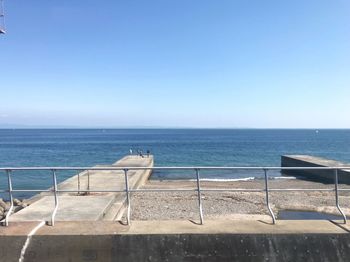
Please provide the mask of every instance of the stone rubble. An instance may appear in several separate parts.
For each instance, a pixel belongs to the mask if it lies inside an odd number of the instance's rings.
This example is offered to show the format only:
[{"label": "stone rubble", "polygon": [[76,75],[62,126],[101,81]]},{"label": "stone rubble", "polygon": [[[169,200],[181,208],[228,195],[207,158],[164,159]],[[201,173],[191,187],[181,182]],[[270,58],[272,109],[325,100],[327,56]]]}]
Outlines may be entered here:
[{"label": "stone rubble", "polygon": [[[4,201],[1,197],[0,199],[0,221],[5,218],[10,207],[11,206],[9,201]],[[13,198],[14,207],[12,212],[14,213],[17,212],[22,209],[28,206],[29,205],[26,201],[25,199],[21,200],[15,198],[14,200]]]}]

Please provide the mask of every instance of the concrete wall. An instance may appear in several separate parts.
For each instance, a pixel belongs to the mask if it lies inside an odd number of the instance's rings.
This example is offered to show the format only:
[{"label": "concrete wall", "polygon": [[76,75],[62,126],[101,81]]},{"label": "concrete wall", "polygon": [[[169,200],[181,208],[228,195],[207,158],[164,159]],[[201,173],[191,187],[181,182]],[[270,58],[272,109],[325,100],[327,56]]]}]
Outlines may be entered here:
[{"label": "concrete wall", "polygon": [[[320,158],[319,157],[292,155],[288,155],[284,156],[281,156],[281,167],[316,167],[339,166],[345,166],[346,164],[336,161]],[[301,176],[307,179],[319,182],[334,183],[334,170],[283,170],[283,174],[287,175],[296,176]],[[338,169],[338,175],[339,183],[343,183],[350,184],[350,170]]]},{"label": "concrete wall", "polygon": [[[318,261],[349,261],[350,253],[350,234],[344,234],[170,234],[154,235],[67,235],[44,236],[40,235],[34,236],[26,252],[25,261],[31,262],[82,261],[128,261],[132,262],[151,261],[252,261],[256,262],[263,261]],[[0,236],[0,262],[7,262],[18,261],[20,252],[26,237],[20,236]]]}]

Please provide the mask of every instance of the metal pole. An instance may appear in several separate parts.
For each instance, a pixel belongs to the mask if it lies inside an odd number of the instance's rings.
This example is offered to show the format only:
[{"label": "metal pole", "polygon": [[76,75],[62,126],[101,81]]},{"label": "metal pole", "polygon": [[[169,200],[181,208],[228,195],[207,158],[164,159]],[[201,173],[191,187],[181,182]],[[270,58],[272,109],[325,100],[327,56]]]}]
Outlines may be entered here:
[{"label": "metal pole", "polygon": [[127,225],[130,225],[131,224],[130,215],[131,210],[130,209],[130,198],[129,185],[128,176],[127,174],[128,170],[126,169],[124,169],[125,183],[126,200],[127,202],[127,218],[126,216],[127,221]]},{"label": "metal pole", "polygon": [[200,181],[199,169],[195,169],[196,173],[197,190],[198,199],[199,209],[200,220],[200,224],[203,225],[204,221],[203,216],[202,204],[201,200],[201,196]]},{"label": "metal pole", "polygon": [[55,203],[55,207],[53,212],[51,216],[51,226],[54,226],[54,222],[55,216],[57,212],[58,208],[58,202],[57,185],[57,181],[56,174],[55,170],[52,170],[53,179],[54,195]]},{"label": "metal pole", "polygon": [[78,195],[80,195],[80,173],[78,170],[78,176],[77,174],[78,182]]},{"label": "metal pole", "polygon": [[[87,186],[87,190],[89,191],[90,189],[90,173],[88,169],[87,171],[88,179],[87,184],[88,182]],[[88,194],[89,196],[90,192],[87,192],[87,196]]]},{"label": "metal pole", "polygon": [[11,214],[14,207],[13,201],[12,184],[11,174],[11,170],[6,170],[7,175],[8,179],[8,189],[10,200],[10,207],[8,211],[7,212],[5,219],[5,226],[8,226],[9,224],[9,217]]},{"label": "metal pole", "polygon": [[338,210],[341,214],[343,218],[344,224],[348,223],[347,222],[346,216],[340,207],[339,203],[338,186],[338,170],[336,169],[334,170],[335,180],[335,192],[336,202],[336,206]]},{"label": "metal pole", "polygon": [[266,199],[266,203],[267,207],[272,219],[273,224],[277,223],[276,222],[275,216],[270,206],[269,200],[269,196],[268,181],[267,169],[264,169],[265,185]]}]

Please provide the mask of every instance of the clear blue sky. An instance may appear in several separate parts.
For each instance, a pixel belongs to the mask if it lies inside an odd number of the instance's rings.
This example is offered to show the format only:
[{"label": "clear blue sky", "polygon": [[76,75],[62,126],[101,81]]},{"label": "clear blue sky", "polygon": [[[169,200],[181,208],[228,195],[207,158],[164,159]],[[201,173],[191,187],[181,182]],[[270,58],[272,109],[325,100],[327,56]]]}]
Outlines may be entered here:
[{"label": "clear blue sky", "polygon": [[301,128],[350,128],[350,1],[326,0],[253,1],[245,0],[163,0],[59,1],[37,0],[33,1],[5,0],[7,34],[0,37],[0,126],[22,125],[37,126],[130,127],[148,126],[179,127],[224,127]]}]

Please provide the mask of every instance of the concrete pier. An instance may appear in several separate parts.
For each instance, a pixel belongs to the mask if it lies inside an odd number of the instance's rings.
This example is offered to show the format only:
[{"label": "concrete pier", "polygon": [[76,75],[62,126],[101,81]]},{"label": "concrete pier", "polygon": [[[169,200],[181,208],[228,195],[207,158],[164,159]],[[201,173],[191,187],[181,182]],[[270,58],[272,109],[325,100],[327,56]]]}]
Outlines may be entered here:
[{"label": "concrete pier", "polygon": [[[104,171],[96,170],[92,171],[85,171],[79,174],[80,186],[80,190],[81,194],[73,193],[60,193],[58,198],[59,202],[55,221],[86,221],[109,220],[113,220],[117,217],[122,215],[126,197],[125,193],[98,193],[84,194],[84,190],[90,189],[91,190],[125,190],[125,180],[123,171],[115,170]],[[31,205],[10,216],[10,223],[16,221],[38,221],[42,220],[49,221],[55,205],[52,193],[42,193],[32,198]],[[145,157],[131,155],[123,158],[110,166],[113,167],[153,167],[153,156]],[[151,173],[151,170],[128,170],[129,183],[129,187],[135,189],[144,184],[148,179]],[[58,185],[59,190],[78,190],[78,174],[66,180]]]},{"label": "concrete pier", "polygon": [[[324,158],[306,155],[282,155],[281,158],[281,166],[284,167],[340,167],[338,171],[338,175],[339,183],[343,183],[350,184],[350,169],[342,169],[341,167],[349,167],[350,165],[345,163],[333,160],[326,159]],[[283,172],[285,175],[300,176],[310,180],[319,182],[320,181],[330,183],[334,183],[334,170],[284,170]]]}]

